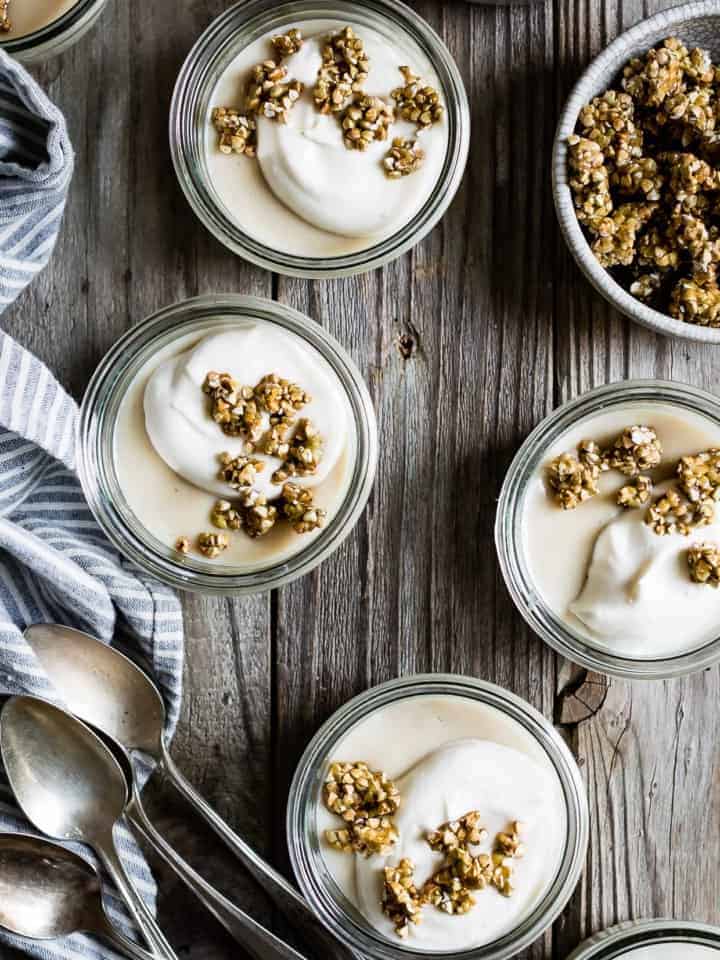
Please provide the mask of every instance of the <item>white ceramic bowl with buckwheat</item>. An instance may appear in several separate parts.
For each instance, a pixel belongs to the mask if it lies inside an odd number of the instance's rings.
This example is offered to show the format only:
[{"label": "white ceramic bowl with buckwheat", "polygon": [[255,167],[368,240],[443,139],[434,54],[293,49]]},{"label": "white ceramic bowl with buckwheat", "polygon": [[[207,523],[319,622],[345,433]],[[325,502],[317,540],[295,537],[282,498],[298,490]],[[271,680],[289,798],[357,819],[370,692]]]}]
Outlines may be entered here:
[{"label": "white ceramic bowl with buckwheat", "polygon": [[[639,299],[623,287],[597,259],[577,216],[568,170],[568,137],[575,133],[581,109],[594,98],[612,87],[618,89],[618,81],[626,64],[669,37],[676,37],[688,48],[699,48],[707,52],[715,65],[720,61],[720,2],[716,0],[697,0],[659,13],[637,24],[616,38],[587,68],[574,87],[560,117],[554,144],[552,166],[554,200],[561,229],[570,250],[578,265],[595,289],[617,310],[646,327],[669,336],[720,344],[720,308],[717,315],[717,327],[679,319]],[[716,171],[720,170],[717,160],[714,165]],[[717,300],[720,307],[720,291]]]}]

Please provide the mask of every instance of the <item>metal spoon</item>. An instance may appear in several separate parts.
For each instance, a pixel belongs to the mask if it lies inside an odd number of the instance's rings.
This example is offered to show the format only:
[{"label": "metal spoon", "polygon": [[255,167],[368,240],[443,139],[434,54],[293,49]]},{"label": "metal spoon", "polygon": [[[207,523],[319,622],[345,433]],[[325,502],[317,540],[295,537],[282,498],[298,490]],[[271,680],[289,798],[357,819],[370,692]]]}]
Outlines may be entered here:
[{"label": "metal spoon", "polygon": [[128,751],[138,750],[150,755],[178,790],[244,865],[268,894],[280,910],[324,960],[358,960],[354,953],[335,939],[322,925],[294,887],[234,832],[185,779],[171,758],[164,739],[165,710],[162,698],[157,688],[147,675],[127,657],[88,634],[58,624],[38,624],[27,628],[25,637],[60,694],[78,716],[120,743]]},{"label": "metal spoon", "polygon": [[17,935],[35,940],[53,940],[81,932],[101,937],[120,953],[132,960],[153,960],[153,955],[126,938],[113,927],[105,913],[102,901],[100,877],[92,866],[74,853],[58,845],[32,836],[13,834],[0,834],[0,926]]},{"label": "metal spoon", "polygon": [[64,711],[43,700],[27,696],[11,697],[0,713],[0,749],[10,785],[21,808],[30,821],[42,832],[56,839],[84,842],[95,851],[106,868],[152,951],[168,960],[177,960],[176,955],[127,875],[114,846],[113,828],[122,816],[128,799],[125,777],[113,755],[87,727]]},{"label": "metal spoon", "polygon": [[102,734],[103,741],[113,753],[124,773],[130,797],[125,813],[127,819],[133,828],[155,851],[246,951],[257,960],[307,960],[302,955],[258,923],[208,883],[168,844],[151,822],[145,812],[130,756],[124,748],[106,734]]}]

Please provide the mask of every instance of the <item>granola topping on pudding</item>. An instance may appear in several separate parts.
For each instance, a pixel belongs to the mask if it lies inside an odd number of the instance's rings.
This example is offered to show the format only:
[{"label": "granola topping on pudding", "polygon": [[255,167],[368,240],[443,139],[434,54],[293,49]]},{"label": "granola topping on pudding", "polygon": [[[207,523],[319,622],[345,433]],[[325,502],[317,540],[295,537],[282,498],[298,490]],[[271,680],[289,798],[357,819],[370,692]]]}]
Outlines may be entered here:
[{"label": "granola topping on pudding", "polygon": [[639,659],[670,656],[699,647],[716,637],[720,618],[720,594],[703,586],[718,585],[720,530],[720,428],[699,415],[661,403],[621,407],[581,421],[553,445],[526,494],[524,540],[529,567],[541,597],[560,618],[595,645],[618,655]]},{"label": "granola topping on pudding", "polygon": [[190,556],[243,567],[282,559],[295,553],[327,523],[348,485],[352,451],[348,438],[350,411],[343,390],[328,365],[295,335],[262,321],[247,321],[200,336],[180,338],[141,370],[121,406],[116,433],[116,452],[120,483],[131,509],[152,533],[180,556]]},{"label": "granola topping on pudding", "polygon": [[[563,842],[565,820],[556,775],[529,735],[494,708],[477,705],[460,697],[422,698],[398,702],[361,721],[337,747],[339,760],[331,759],[318,806],[318,818],[323,838],[323,856],[340,887],[371,924],[391,941],[403,940],[416,949],[439,953],[479,946],[511,930],[530,911],[554,876]],[[381,731],[393,730],[392,739]]]},{"label": "granola topping on pudding", "polygon": [[448,136],[443,99],[430,65],[407,37],[399,36],[389,40],[371,28],[342,22],[314,20],[295,24],[282,34],[267,35],[243,50],[223,75],[213,95],[207,158],[212,184],[231,215],[250,234],[276,249],[312,256],[338,255],[362,249],[396,231],[411,219],[429,197],[442,169]]}]

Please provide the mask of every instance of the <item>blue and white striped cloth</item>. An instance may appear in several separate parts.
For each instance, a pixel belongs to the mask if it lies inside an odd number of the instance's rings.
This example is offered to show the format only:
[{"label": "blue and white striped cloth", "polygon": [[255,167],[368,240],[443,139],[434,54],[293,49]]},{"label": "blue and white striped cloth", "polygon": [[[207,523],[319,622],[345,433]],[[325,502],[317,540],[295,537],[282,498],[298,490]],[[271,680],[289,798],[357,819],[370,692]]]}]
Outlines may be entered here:
[{"label": "blue and white striped cloth", "polygon": [[[108,642],[116,635],[136,643],[151,665],[166,698],[170,734],[177,721],[181,693],[183,638],[181,610],[175,595],[134,568],[109,544],[88,508],[75,472],[77,406],[40,361],[0,331],[0,694],[30,693],[57,700],[54,689],[23,638],[22,629],[33,622],[60,622],[83,629]],[[0,310],[7,306],[48,260],[59,228],[72,171],[73,155],[63,116],[19,65],[0,50]],[[107,960],[118,956],[113,950],[81,934],[48,944],[23,940],[0,931],[0,957],[6,944],[42,960]],[[156,889],[150,871],[129,832],[124,828],[115,832],[122,858],[137,888],[153,904]],[[22,818],[0,772],[0,830],[35,832]],[[109,892],[105,900],[112,920],[128,934],[130,927],[117,898]]]},{"label": "blue and white striped cloth", "polygon": [[73,170],[73,152],[62,113],[51,102],[26,71],[0,49],[0,310],[12,302],[47,262],[55,243]]}]

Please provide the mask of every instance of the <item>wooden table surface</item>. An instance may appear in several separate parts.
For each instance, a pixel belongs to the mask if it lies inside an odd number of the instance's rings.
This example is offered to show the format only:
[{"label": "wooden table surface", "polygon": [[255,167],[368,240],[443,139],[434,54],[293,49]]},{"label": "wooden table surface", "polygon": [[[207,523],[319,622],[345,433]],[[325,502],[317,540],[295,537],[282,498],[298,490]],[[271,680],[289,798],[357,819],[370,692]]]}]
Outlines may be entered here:
[{"label": "wooden table surface", "polygon": [[[586,679],[583,672],[559,658],[527,629],[508,597],[495,560],[492,536],[496,499],[509,460],[530,429],[555,406],[592,386],[627,377],[665,377],[717,390],[720,349],[654,336],[613,313],[582,278],[563,245],[552,206],[549,167],[554,125],[570,87],[590,58],[619,32],[665,4],[643,0],[558,0],[511,8],[425,0],[414,5],[441,34],[459,63],[471,100],[473,128],[470,160],[463,185],[445,219],[417,248],[383,270],[353,279],[315,283],[270,275],[236,258],[206,233],[185,202],[171,169],[166,136],[169,101],[177,72],[193,41],[227,3],[222,0],[111,0],[98,26],[72,50],[33,71],[67,115],[78,164],[62,233],[51,265],[4,315],[4,328],[47,361],[78,399],[102,354],[123,331],[159,307],[194,294],[233,291],[276,298],[313,316],[346,346],[366,376],[380,421],[381,455],[375,486],[364,515],[342,549],[313,574],[272,595],[236,600],[184,597],[187,635],[186,693],[173,755],[225,818],[285,870],[284,805],[294,764],[318,725],[351,696],[382,680],[417,671],[458,671],[502,684],[559,722],[586,778],[593,822],[585,876],[554,930],[521,956],[561,960],[586,934],[619,920],[666,915],[720,923],[719,674],[717,668],[687,679],[646,684],[613,681],[600,708],[583,720],[569,710],[568,694]],[[238,865],[167,790],[155,787],[152,806],[162,827],[196,866],[264,922],[278,921]],[[161,873],[163,921],[181,957],[199,960],[242,957],[241,951],[173,879]]]}]

